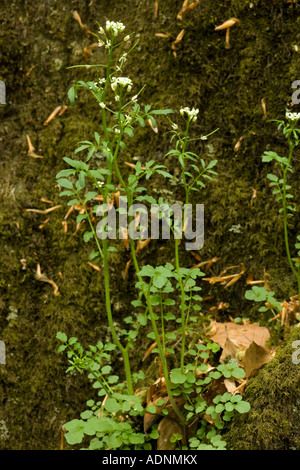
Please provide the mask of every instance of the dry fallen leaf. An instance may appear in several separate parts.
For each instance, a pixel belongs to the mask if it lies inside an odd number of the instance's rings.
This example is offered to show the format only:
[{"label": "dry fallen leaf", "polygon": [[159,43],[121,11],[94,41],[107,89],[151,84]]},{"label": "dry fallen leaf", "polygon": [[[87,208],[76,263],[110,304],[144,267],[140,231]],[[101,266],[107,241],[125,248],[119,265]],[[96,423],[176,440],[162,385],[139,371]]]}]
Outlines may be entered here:
[{"label": "dry fallen leaf", "polygon": [[158,426],[159,437],[157,441],[157,450],[172,450],[172,442],[171,444],[170,439],[175,433],[184,436],[184,431],[182,426],[176,421],[168,417],[164,417],[160,422]]},{"label": "dry fallen leaf", "polygon": [[236,358],[239,360],[241,366],[244,368],[247,378],[253,375],[260,367],[268,362],[274,357],[274,353],[266,343],[270,336],[269,330],[267,328],[259,326],[258,323],[238,325],[232,322],[219,323],[217,322],[212,322],[212,328],[207,334],[211,340],[219,344],[223,350],[220,358],[220,362],[224,362],[227,357]]},{"label": "dry fallen leaf", "polygon": [[262,327],[257,323],[248,324],[244,325],[239,325],[235,323],[229,322],[219,323],[221,322],[212,321],[211,324],[212,328],[207,334],[212,340],[220,345],[223,350],[227,339],[230,338],[231,342],[233,342],[238,345],[239,348],[246,350],[250,345],[254,341],[260,346],[264,348],[268,352],[270,347],[266,346],[266,341],[269,339],[270,335],[269,331],[266,327]]},{"label": "dry fallen leaf", "polygon": [[[156,413],[150,413],[146,411],[145,412],[143,420],[144,433],[146,433],[150,429],[152,425],[160,419],[162,415],[161,413],[162,411],[165,407],[169,400],[168,397],[162,397],[158,396],[154,401],[150,401],[146,406],[153,405],[156,407]],[[157,406],[157,402],[164,402]]]},{"label": "dry fallen leaf", "polygon": [[252,341],[250,345],[246,350],[243,358],[241,364],[243,367],[248,378],[255,374],[261,366],[269,362],[273,357],[266,349],[261,346],[259,346],[256,342]]}]

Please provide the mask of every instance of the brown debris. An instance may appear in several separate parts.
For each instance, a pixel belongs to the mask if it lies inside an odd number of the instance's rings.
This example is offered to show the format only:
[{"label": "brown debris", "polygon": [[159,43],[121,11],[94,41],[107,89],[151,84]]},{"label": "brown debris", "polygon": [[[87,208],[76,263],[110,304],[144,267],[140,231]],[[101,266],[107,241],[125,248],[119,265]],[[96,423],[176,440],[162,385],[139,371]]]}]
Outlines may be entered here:
[{"label": "brown debris", "polygon": [[[213,277],[209,278],[201,278],[206,281],[207,281],[211,284],[216,284],[214,283],[220,282],[221,284],[225,284],[225,288],[226,288],[238,281],[246,271],[246,267],[242,262],[241,271],[238,273],[224,276],[223,274],[228,270],[231,269],[238,267],[236,266],[232,266],[228,268],[227,268],[218,276]],[[230,281],[226,283],[227,279],[231,279]]]},{"label": "brown debris", "polygon": [[158,17],[159,7],[159,1],[157,0],[155,0],[155,11],[154,15],[156,19]]},{"label": "brown debris", "polygon": [[219,344],[223,350],[220,358],[220,362],[224,362],[227,357],[236,358],[244,369],[247,378],[252,377],[258,370],[261,366],[269,362],[274,357],[275,352],[266,344],[270,337],[269,329],[260,326],[256,323],[239,325],[235,323],[231,322],[220,323],[211,321],[211,330],[206,334],[211,340]]},{"label": "brown debris", "polygon": [[50,279],[45,275],[42,273],[41,272],[40,264],[38,262],[36,274],[36,278],[38,281],[45,282],[51,284],[54,290],[54,295],[57,296],[60,294],[59,291],[58,287],[55,282],[51,279]]},{"label": "brown debris", "polygon": [[26,135],[28,147],[28,155],[34,158],[44,158],[43,156],[39,155],[37,155],[34,151],[35,149],[31,142],[31,140],[29,136],[30,135]]},{"label": "brown debris", "polygon": [[79,14],[76,10],[73,12],[73,16],[76,21],[77,21],[81,28],[82,29],[84,30],[86,34],[93,34],[87,27],[87,26],[83,24]]},{"label": "brown debris", "polygon": [[171,47],[172,47],[173,54],[175,58],[177,57],[176,46],[182,39],[185,33],[185,29],[182,29],[179,34],[178,34],[176,38],[172,43]]},{"label": "brown debris", "polygon": [[60,106],[56,107],[53,111],[48,117],[44,123],[45,126],[48,125],[61,110],[61,108],[63,107]]},{"label": "brown debris", "polygon": [[25,209],[25,212],[32,212],[42,214],[47,214],[59,208],[60,206],[61,208],[61,205],[57,205],[53,207],[51,207],[45,210],[33,209]]},{"label": "brown debris", "polygon": [[230,18],[230,19],[226,21],[222,24],[214,29],[215,31],[224,30],[224,29],[226,30],[225,43],[225,49],[230,49],[229,36],[230,38],[230,28],[235,24],[240,24],[240,20],[239,20],[235,18]]},{"label": "brown debris", "polygon": [[266,117],[267,113],[266,107],[266,103],[265,98],[262,98],[261,100],[261,104],[263,112],[264,117]]},{"label": "brown debris", "polygon": [[177,16],[177,20],[178,19],[182,21],[183,18],[182,18],[184,14],[185,14],[192,9],[198,5],[199,1],[200,0],[196,0],[189,4],[189,0],[184,0],[183,4],[180,11]]}]

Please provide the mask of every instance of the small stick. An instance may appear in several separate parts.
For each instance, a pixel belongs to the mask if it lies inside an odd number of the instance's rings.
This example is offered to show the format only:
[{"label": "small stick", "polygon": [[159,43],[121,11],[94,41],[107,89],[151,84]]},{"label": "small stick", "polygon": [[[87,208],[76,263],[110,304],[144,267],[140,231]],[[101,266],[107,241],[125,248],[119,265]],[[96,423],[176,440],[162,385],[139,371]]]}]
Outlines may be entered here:
[{"label": "small stick", "polygon": [[57,114],[60,112],[61,108],[61,106],[59,106],[54,109],[54,110],[48,117],[44,123],[44,125],[48,125],[48,124],[56,115]]}]

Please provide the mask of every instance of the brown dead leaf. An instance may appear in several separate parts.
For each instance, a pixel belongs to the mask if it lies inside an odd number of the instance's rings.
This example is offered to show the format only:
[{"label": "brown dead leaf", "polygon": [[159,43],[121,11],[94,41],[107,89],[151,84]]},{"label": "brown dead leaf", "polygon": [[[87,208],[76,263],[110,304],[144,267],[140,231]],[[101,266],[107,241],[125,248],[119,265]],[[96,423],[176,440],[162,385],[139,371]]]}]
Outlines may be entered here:
[{"label": "brown dead leaf", "polygon": [[225,378],[224,380],[224,384],[228,392],[232,393],[236,388],[236,382],[234,380]]},{"label": "brown dead leaf", "polygon": [[228,356],[233,358],[237,356],[236,355],[237,352],[240,348],[239,343],[233,340],[231,340],[227,335],[226,339],[221,356],[220,357],[220,362],[224,362],[224,361]]},{"label": "brown dead leaf", "polygon": [[[145,412],[143,420],[143,425],[144,430],[145,434],[150,429],[152,425],[160,419],[162,415],[161,413],[162,411],[165,407],[169,400],[168,397],[157,397],[154,401],[150,401],[146,406],[153,405],[156,407],[156,413],[150,413],[146,411]],[[163,404],[159,405],[157,405],[158,400],[163,400],[164,402]]]},{"label": "brown dead leaf", "polygon": [[184,431],[182,426],[176,421],[168,417],[164,417],[160,422],[158,426],[159,437],[157,441],[157,450],[172,450],[172,442],[171,444],[170,439],[175,433],[184,436]]},{"label": "brown dead leaf", "polygon": [[269,339],[270,335],[269,331],[266,327],[262,327],[257,323],[248,324],[244,325],[239,325],[235,323],[229,322],[221,323],[213,321],[211,324],[212,328],[207,334],[212,340],[220,345],[223,350],[228,337],[239,349],[246,350],[254,340],[258,346],[260,346],[268,352],[270,347],[266,346],[266,341]]},{"label": "brown dead leaf", "polygon": [[270,347],[266,343],[270,336],[269,330],[267,328],[259,326],[258,323],[238,325],[231,322],[220,323],[212,322],[212,330],[206,334],[213,340],[220,345],[223,350],[220,358],[220,362],[223,362],[228,356],[232,358],[238,358],[240,365],[244,368],[247,378],[253,376],[260,367],[270,361],[274,357],[275,351],[270,351]]},{"label": "brown dead leaf", "polygon": [[249,378],[255,374],[261,366],[269,362],[273,357],[273,355],[263,347],[259,346],[256,342],[252,341],[251,345],[246,349],[242,362],[241,360],[241,364],[245,371],[247,377]]}]

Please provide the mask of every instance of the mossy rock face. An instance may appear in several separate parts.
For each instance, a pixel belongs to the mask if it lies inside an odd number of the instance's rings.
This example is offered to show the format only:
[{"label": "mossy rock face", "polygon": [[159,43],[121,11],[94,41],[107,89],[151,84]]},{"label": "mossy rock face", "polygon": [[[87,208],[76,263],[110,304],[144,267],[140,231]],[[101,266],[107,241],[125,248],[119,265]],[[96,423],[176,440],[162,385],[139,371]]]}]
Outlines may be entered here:
[{"label": "mossy rock face", "polygon": [[300,328],[295,328],[280,348],[273,360],[262,368],[255,377],[251,378],[242,397],[252,405],[248,414],[236,416],[230,425],[230,430],[223,436],[227,443],[227,448],[231,450],[300,450],[300,373],[299,352]]},{"label": "mossy rock face", "polygon": [[[229,304],[227,312],[220,311],[218,321],[228,320],[228,316],[245,316],[257,320],[258,307],[244,298],[247,273],[252,270],[254,279],[261,279],[265,269],[270,275],[270,285],[280,300],[295,294],[296,285],[285,256],[282,222],[266,178],[271,169],[261,162],[261,155],[267,149],[286,155],[286,143],[269,119],[281,119],[292,94],[291,84],[298,78],[300,55],[293,46],[299,44],[299,5],[275,0],[215,2],[203,0],[180,21],[176,17],[182,6],[183,0],[160,1],[158,18],[154,14],[155,0],[97,0],[85,2],[79,0],[25,1],[22,9],[17,0],[1,0],[0,5],[1,28],[0,33],[0,79],[6,83],[6,106],[0,106],[0,153],[1,157],[0,214],[0,339],[6,343],[7,363],[0,366],[0,449],[55,449],[59,448],[61,426],[85,409],[85,401],[97,394],[83,375],[65,376],[67,361],[57,353],[56,331],[63,331],[69,336],[77,336],[83,346],[110,339],[104,306],[103,277],[87,264],[89,252],[94,250],[82,242],[82,232],[73,235],[76,225],[74,213],[68,219],[68,233],[63,233],[62,222],[68,210],[65,199],[60,198],[55,176],[65,165],[63,157],[71,157],[78,141],[92,139],[95,131],[100,132],[99,107],[87,93],[81,93],[74,109],[69,106],[67,91],[76,80],[97,80],[100,70],[66,69],[70,65],[85,64],[84,49],[95,41],[74,19],[73,12],[77,11],[90,31],[94,31],[107,20],[122,21],[128,33],[135,32],[139,42],[125,65],[124,73],[134,80],[134,93],[147,84],[140,100],[141,105],[151,104],[155,108],[173,108],[177,114],[181,106],[197,107],[200,111],[195,128],[195,138],[220,128],[207,142],[199,141],[191,149],[206,160],[218,159],[218,178],[192,201],[205,204],[205,241],[200,260],[221,258],[209,274],[216,275],[229,266],[245,263],[248,271],[238,282],[227,289],[203,282],[203,296],[214,300],[203,303],[204,315],[210,315],[210,307],[222,302]],[[137,157],[143,162],[153,158],[178,174],[178,160],[162,157],[170,149],[169,138],[163,132],[171,130],[165,118],[157,117],[159,133],[155,134],[150,127],[140,130],[128,144],[127,152],[120,155],[121,163]],[[124,282],[122,275],[130,254],[122,247],[110,260],[114,322],[122,329],[122,319],[132,313],[130,301],[135,299],[135,277],[132,269]],[[153,241],[139,255],[139,263],[157,265],[174,260],[174,252],[166,242]],[[213,29],[231,17],[240,18],[241,26],[236,25],[230,35],[231,49],[224,50],[225,33]],[[133,353],[133,369],[148,368],[142,361],[149,340],[141,337]],[[50,207],[40,199],[45,197],[61,207],[50,214],[50,220],[40,229],[47,216],[24,212],[27,208],[45,209]],[[300,166],[298,149],[289,183],[294,187],[295,201],[299,201],[300,193],[297,176]],[[55,297],[51,285],[36,281],[36,270],[39,262],[43,273],[58,284],[60,295]],[[56,107],[68,104],[68,110],[45,126],[44,121]],[[43,159],[33,159],[27,153],[27,134]],[[90,64],[102,63],[104,50],[96,48],[88,58]],[[183,266],[192,267],[196,260],[182,249],[179,255]],[[166,183],[160,179],[152,179],[149,187],[159,196]],[[288,226],[292,238],[300,233],[300,220],[294,217]],[[183,28],[186,32],[173,57],[171,44]],[[173,200],[182,199],[182,187],[177,183],[170,188]],[[162,32],[171,34],[170,41],[155,35]],[[233,149],[240,137],[244,137],[237,153]],[[262,113],[261,98],[266,102],[267,116]],[[113,362],[122,369],[121,361]]]}]

